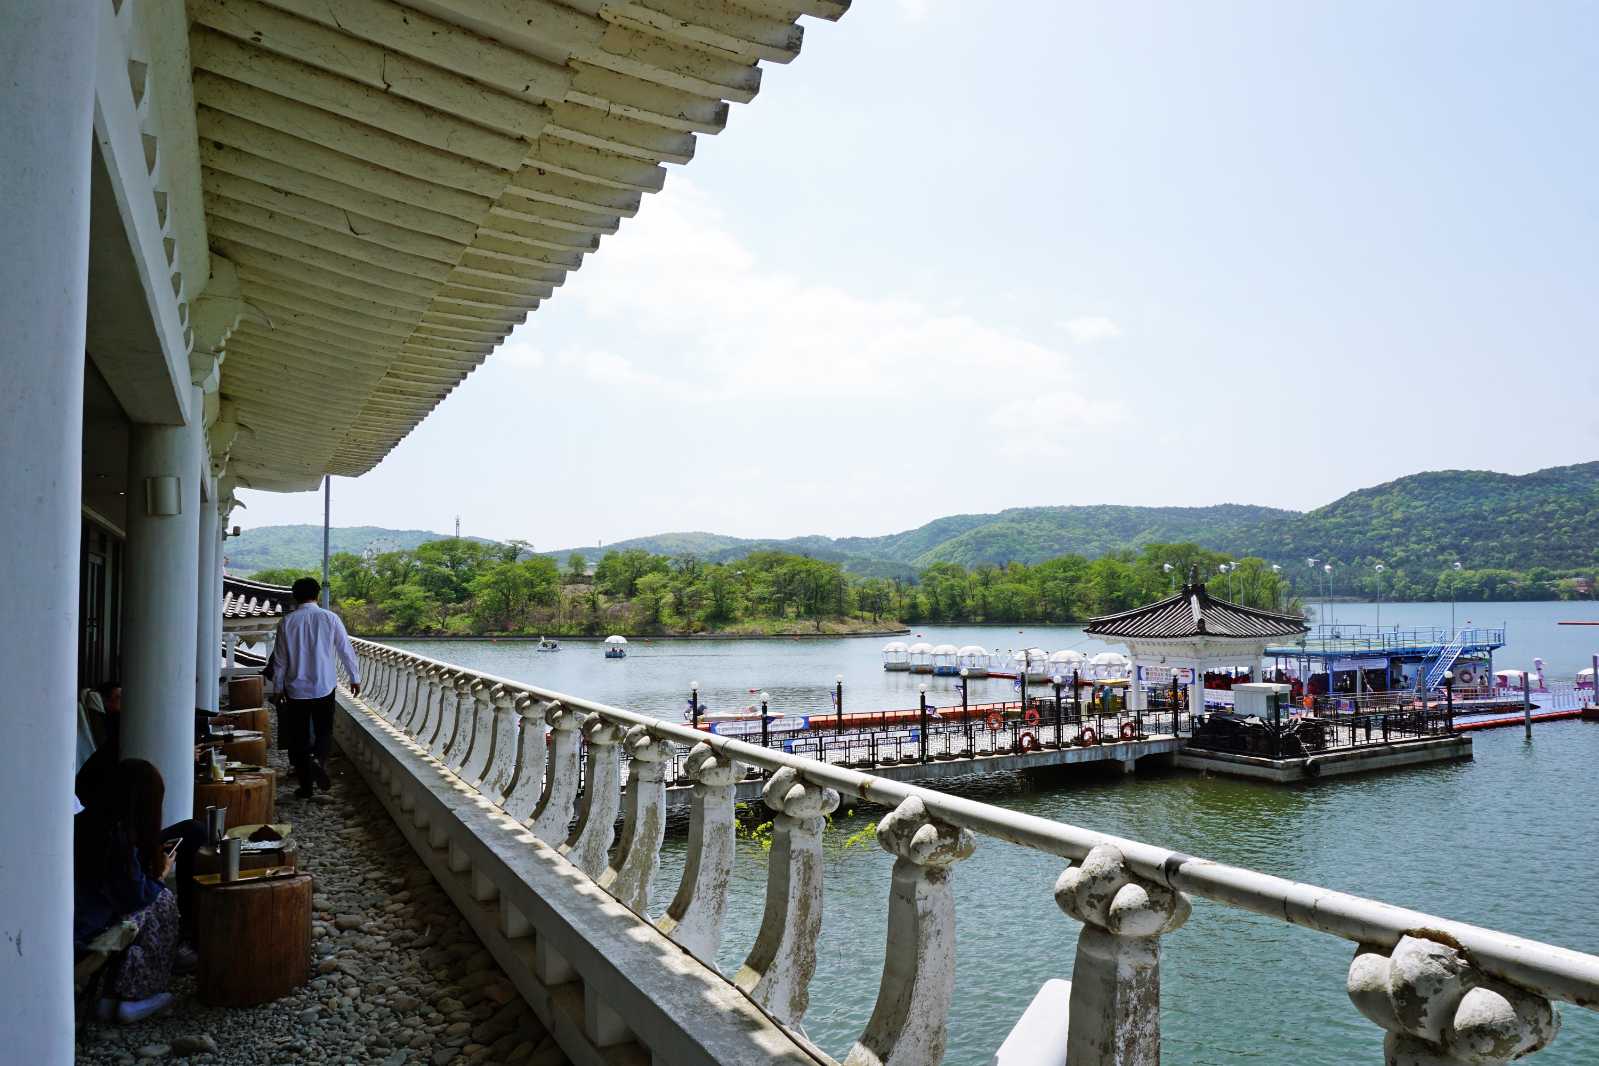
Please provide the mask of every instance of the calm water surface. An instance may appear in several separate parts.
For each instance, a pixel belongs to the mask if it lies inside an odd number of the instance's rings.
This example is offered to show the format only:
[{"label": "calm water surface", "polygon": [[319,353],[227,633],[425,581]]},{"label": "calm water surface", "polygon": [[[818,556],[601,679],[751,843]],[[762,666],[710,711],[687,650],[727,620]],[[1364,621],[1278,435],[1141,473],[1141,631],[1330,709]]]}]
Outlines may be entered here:
[{"label": "calm water surface", "polygon": [[[1599,954],[1599,921],[1593,904],[1599,830],[1599,725],[1569,722],[1539,726],[1530,745],[1516,729],[1478,733],[1473,762],[1356,777],[1292,789],[1172,773],[1124,779],[1077,775],[1040,782],[1007,775],[990,778],[973,795],[1004,806]],[[1190,923],[1164,940],[1163,1018],[1166,1062],[1203,1066],[1248,1063],[1330,1066],[1380,1061],[1381,1032],[1356,1012],[1343,990],[1350,943],[1198,900]],[[524,643],[396,641],[448,661],[636,709],[677,717],[689,680],[699,680],[707,703],[721,710],[749,702],[749,689],[766,689],[785,711],[826,708],[834,675],[845,674],[847,709],[913,706],[917,682],[926,680],[940,703],[958,702],[947,680],[884,674],[878,663],[882,637],[798,641],[659,642],[633,645],[628,660],[607,663],[596,645],[569,641],[562,653],[540,655]],[[982,838],[975,856],[958,867],[956,886],[959,955],[948,1064],[985,1064],[1041,983],[1070,975],[1078,925],[1058,911],[1051,895],[1060,860]],[[870,1016],[883,960],[890,857],[875,846],[845,844],[882,812],[840,812],[827,834],[826,920],[805,1030],[828,1051],[841,1056]],[[1599,628],[1556,627],[1557,619],[1599,619],[1599,606],[1590,604],[1462,604],[1459,623],[1508,624],[1510,644],[1496,661],[1519,667],[1542,655],[1551,678],[1569,678],[1599,647]],[[743,843],[720,963],[731,974],[753,942],[762,906],[766,856],[754,843]],[[929,627],[920,631],[930,642],[1100,650],[1076,628]],[[1552,1066],[1599,1063],[1599,1015],[1564,1006],[1562,1032],[1550,1049],[1527,1060]],[[1383,625],[1448,625],[1449,604],[1382,604]],[[684,840],[667,840],[654,906],[664,910],[681,873]],[[1373,623],[1376,605],[1338,604],[1337,621]],[[973,698],[1008,695],[1009,681],[973,685]]]}]

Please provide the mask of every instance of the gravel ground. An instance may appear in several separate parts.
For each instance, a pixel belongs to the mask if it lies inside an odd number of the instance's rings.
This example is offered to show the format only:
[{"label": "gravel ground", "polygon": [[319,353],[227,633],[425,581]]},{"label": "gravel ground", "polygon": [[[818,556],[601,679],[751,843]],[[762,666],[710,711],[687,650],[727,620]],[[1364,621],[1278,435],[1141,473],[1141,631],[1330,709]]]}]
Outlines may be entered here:
[{"label": "gravel ground", "polygon": [[[303,1063],[457,1064],[554,1066],[568,1061],[428,872],[416,864],[414,853],[358,774],[335,752],[330,762],[333,791],[310,802],[294,799],[289,775],[281,774],[276,817],[293,823],[301,868],[315,875],[312,980],[286,998],[255,1008],[212,1008],[197,1002],[193,976],[178,976],[173,987],[178,1002],[162,1014],[130,1027],[89,1021],[78,1030],[77,1062],[93,1064],[128,1064],[178,1057],[196,1063],[257,1064]],[[284,768],[282,752],[272,752],[275,765]]]}]

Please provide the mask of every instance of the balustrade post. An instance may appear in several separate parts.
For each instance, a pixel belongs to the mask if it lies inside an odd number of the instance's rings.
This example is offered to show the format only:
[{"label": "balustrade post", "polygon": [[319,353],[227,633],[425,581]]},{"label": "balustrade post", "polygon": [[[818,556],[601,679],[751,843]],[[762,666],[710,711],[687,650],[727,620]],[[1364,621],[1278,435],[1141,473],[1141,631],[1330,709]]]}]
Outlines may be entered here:
[{"label": "balustrade post", "polygon": [[1067,1061],[1076,1066],[1153,1066],[1160,1062],[1160,937],[1182,926],[1192,911],[1186,895],[1130,874],[1121,851],[1107,843],[1093,848],[1080,865],[1064,870],[1055,887],[1056,902],[1066,914],[1084,923],[1077,946],[1071,981]]},{"label": "balustrade post", "polygon": [[545,788],[528,827],[534,834],[552,846],[558,846],[564,842],[573,816],[573,805],[579,786],[579,740],[577,733],[582,720],[576,713],[558,702],[547,705],[545,722],[553,734],[549,754],[549,764],[545,777]]},{"label": "balustrade post", "polygon": [[407,662],[406,696],[392,717],[394,724],[403,730],[415,714],[420,697],[425,669],[425,663],[419,658],[414,657]]},{"label": "balustrade post", "polygon": [[808,986],[814,973],[816,945],[822,924],[823,892],[821,837],[827,815],[837,808],[840,796],[836,791],[805,782],[794,768],[785,766],[772,775],[763,789],[764,802],[774,813],[764,914],[757,939],[747,959],[734,978],[734,983],[783,1024],[797,1025],[808,1006]]},{"label": "balustrade post", "polygon": [[579,804],[577,824],[566,842],[560,849],[574,864],[595,879],[607,868],[609,850],[614,840],[620,797],[620,765],[616,748],[623,735],[623,727],[597,714],[591,714],[583,723],[582,730],[587,748],[587,760],[583,789]]},{"label": "balustrade post", "polygon": [[496,710],[496,694],[504,692],[503,686],[485,683],[474,691],[474,710],[472,731],[461,759],[461,778],[476,786],[484,777],[493,754]]},{"label": "balustrade post", "polygon": [[1365,946],[1359,948],[1348,974],[1348,994],[1359,1011],[1386,1031],[1384,1046],[1385,1061],[1392,1066],[1498,1066],[1537,1051],[1552,1041],[1560,1028],[1560,1014],[1546,998],[1481,973],[1460,950],[1437,941],[1404,936],[1389,955]]},{"label": "balustrade post", "polygon": [[521,711],[532,705],[532,696],[497,685],[493,695],[493,753],[480,786],[480,791],[503,808],[514,784],[520,751],[519,738]]},{"label": "balustrade post", "polygon": [[676,748],[670,741],[653,737],[645,726],[635,726],[627,730],[623,743],[625,753],[630,757],[629,774],[624,800],[623,832],[615,850],[615,863],[600,875],[599,883],[621,902],[646,920],[650,892],[660,864],[660,849],[664,835],[666,809],[665,776]]},{"label": "balustrade post", "polygon": [[530,824],[544,791],[549,728],[546,722],[547,713],[558,705],[552,702],[541,703],[535,711],[530,708],[531,701],[518,698],[515,713],[520,717],[515,778],[502,805],[509,814],[525,825]]},{"label": "balustrade post", "polygon": [[381,702],[381,694],[387,679],[388,653],[386,649],[380,649],[374,652],[373,668],[368,679],[370,683],[367,692],[367,703],[376,706]]},{"label": "balustrade post", "polygon": [[693,781],[688,846],[682,878],[667,912],[656,924],[663,933],[704,962],[713,963],[720,944],[722,923],[730,888],[731,874],[736,851],[736,827],[734,819],[734,794],[741,770],[734,762],[717,754],[707,743],[696,744],[683,763],[682,773]]},{"label": "balustrade post", "polygon": [[396,658],[394,666],[394,678],[389,695],[385,716],[391,722],[397,721],[401,715],[408,699],[410,682],[413,675],[413,657],[401,653]]},{"label": "balustrade post", "polygon": [[424,748],[428,746],[436,729],[442,707],[442,681],[445,671],[440,665],[429,665],[425,671],[421,706],[408,725],[407,730],[416,742]]},{"label": "balustrade post", "polygon": [[470,742],[476,715],[476,693],[486,683],[480,679],[464,672],[457,675],[454,681],[456,697],[454,704],[455,712],[450,728],[450,734],[442,749],[441,761],[453,771],[459,770]]},{"label": "balustrade post", "polygon": [[953,994],[955,971],[955,915],[952,882],[954,864],[971,856],[976,846],[972,832],[934,819],[919,797],[911,796],[879,822],[876,834],[880,845],[895,857],[891,883],[885,961],[875,1008],[865,1030],[844,1061],[844,1066],[935,1066],[942,1061],[947,1041],[947,1018]]}]

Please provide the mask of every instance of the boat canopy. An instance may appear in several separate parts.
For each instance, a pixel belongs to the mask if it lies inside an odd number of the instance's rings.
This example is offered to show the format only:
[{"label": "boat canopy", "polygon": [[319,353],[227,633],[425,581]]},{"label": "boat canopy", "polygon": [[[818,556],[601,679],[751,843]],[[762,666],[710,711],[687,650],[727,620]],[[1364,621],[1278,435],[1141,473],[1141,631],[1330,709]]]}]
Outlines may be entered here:
[{"label": "boat canopy", "polygon": [[912,645],[908,648],[909,653],[913,655],[925,655],[933,653],[933,646],[926,642],[919,642]]},{"label": "boat canopy", "polygon": [[624,636],[614,634],[605,638],[604,644],[616,646],[625,645],[628,643]]},{"label": "boat canopy", "polygon": [[1049,657],[1050,664],[1058,664],[1075,667],[1087,662],[1087,656],[1078,650],[1064,649],[1052,653]]},{"label": "boat canopy", "polygon": [[953,656],[960,653],[955,645],[946,643],[938,645],[932,648],[932,654],[936,656]]},{"label": "boat canopy", "polygon": [[1024,663],[1030,666],[1046,664],[1049,660],[1048,654],[1041,648],[1034,647],[1014,652],[1012,657],[1014,662]]},{"label": "boat canopy", "polygon": [[900,653],[904,653],[908,651],[907,645],[901,641],[890,641],[883,646],[882,653],[887,654]]},{"label": "boat canopy", "polygon": [[978,645],[973,644],[960,647],[957,654],[963,658],[977,657],[988,658],[989,654],[987,649]]}]

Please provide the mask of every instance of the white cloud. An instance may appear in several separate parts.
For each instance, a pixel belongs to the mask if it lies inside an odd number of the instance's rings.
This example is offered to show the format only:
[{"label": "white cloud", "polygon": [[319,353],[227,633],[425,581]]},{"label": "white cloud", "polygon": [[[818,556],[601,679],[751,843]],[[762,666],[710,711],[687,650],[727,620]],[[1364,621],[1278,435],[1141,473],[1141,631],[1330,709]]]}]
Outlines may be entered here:
[{"label": "white cloud", "polygon": [[1112,319],[1102,316],[1079,316],[1064,321],[1058,324],[1066,330],[1073,340],[1079,343],[1090,343],[1117,338],[1122,334],[1121,327]]},{"label": "white cloud", "polygon": [[904,19],[911,22],[919,22],[925,20],[931,12],[934,0],[897,0],[897,8]]}]

